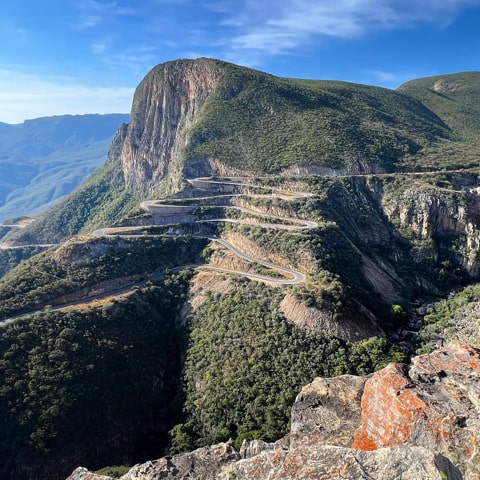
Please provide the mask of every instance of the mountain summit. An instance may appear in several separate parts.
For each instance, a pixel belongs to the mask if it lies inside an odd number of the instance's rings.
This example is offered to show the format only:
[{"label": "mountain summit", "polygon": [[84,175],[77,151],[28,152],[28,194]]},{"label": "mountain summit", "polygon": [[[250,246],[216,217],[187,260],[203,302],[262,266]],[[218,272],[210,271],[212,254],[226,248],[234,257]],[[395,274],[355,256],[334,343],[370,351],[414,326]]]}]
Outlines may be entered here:
[{"label": "mountain summit", "polygon": [[280,78],[258,71],[215,60],[205,58],[196,60],[179,60],[156,66],[144,79],[135,92],[129,126],[117,136],[109,157],[111,161],[121,158],[127,188],[144,195],[158,189],[170,192],[179,188],[182,175],[248,174],[311,172],[361,173],[393,170],[400,167],[404,161],[434,143],[449,137],[449,130],[441,119],[417,100],[391,90],[342,82],[301,80]]},{"label": "mountain summit", "polygon": [[[438,104],[429,100],[430,91],[420,79],[395,91],[382,88],[344,82],[279,78],[259,71],[212,59],[201,58],[194,60],[177,60],[158,65],[148,73],[137,88],[133,100],[130,123],[121,127],[113,140],[106,165],[63,203],[38,220],[35,235],[40,234],[44,240],[60,240],[73,234],[116,221],[139,201],[149,197],[174,193],[184,188],[184,179],[208,175],[246,175],[253,176],[273,174],[294,175],[317,174],[336,175],[429,170],[472,166],[478,163],[478,148],[463,133],[463,126],[476,123],[476,110],[456,101]],[[89,206],[84,214],[72,215],[78,204]],[[470,99],[479,97],[474,87],[468,89]],[[461,81],[459,76],[450,75],[449,83]],[[462,122],[456,121],[459,108],[462,113]]]}]

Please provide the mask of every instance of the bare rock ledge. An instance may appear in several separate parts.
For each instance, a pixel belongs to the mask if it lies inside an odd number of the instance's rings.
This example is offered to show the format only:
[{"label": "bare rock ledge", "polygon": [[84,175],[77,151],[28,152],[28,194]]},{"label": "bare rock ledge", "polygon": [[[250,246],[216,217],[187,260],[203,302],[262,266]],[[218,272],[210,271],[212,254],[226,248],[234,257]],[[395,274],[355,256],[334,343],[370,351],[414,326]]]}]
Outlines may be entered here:
[{"label": "bare rock ledge", "polygon": [[[240,452],[236,452],[228,442],[135,466],[121,478],[127,480],[189,479],[208,480],[234,479],[279,480],[309,479],[324,480],[340,479],[357,480],[478,480],[480,476],[480,356],[477,350],[465,345],[449,345],[430,354],[415,357],[410,365],[392,364],[365,378],[345,375],[335,378],[318,378],[302,389],[292,407],[291,434],[273,445],[261,441],[245,442]],[[94,474],[83,468],[77,468],[67,480],[109,480],[111,478]]]}]

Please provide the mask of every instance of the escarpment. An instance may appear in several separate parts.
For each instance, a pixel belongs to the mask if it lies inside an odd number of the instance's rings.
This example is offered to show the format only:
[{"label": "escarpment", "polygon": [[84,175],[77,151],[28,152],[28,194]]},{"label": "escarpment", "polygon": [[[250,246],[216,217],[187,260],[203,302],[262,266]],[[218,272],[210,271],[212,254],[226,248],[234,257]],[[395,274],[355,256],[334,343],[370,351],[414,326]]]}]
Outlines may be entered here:
[{"label": "escarpment", "polygon": [[[211,59],[173,61],[155,67],[139,85],[134,98],[130,123],[119,127],[106,164],[66,200],[23,233],[23,244],[61,242],[80,232],[86,234],[24,264],[4,277],[0,291],[0,316],[8,330],[0,345],[0,377],[7,371],[8,383],[0,385],[0,432],[8,433],[0,445],[4,477],[57,479],[80,463],[92,468],[140,462],[169,453],[173,455],[135,466],[123,480],[180,479],[393,479],[478,479],[478,352],[467,347],[449,347],[406,366],[395,363],[367,377],[359,377],[413,352],[412,337],[422,325],[425,295],[446,295],[457,287],[478,278],[480,253],[478,160],[474,144],[467,147],[442,115],[404,93],[347,83],[285,79]],[[434,340],[451,337],[441,318]],[[94,479],[96,475],[80,468],[71,479]],[[290,407],[301,386],[321,375],[298,395],[289,425]],[[468,313],[469,339],[479,336]],[[459,93],[439,84],[445,94]],[[255,439],[238,448],[243,438]]]},{"label": "escarpment", "polygon": [[[455,262],[469,275],[474,277],[478,275],[480,268],[478,257],[478,250],[480,246],[480,231],[479,227],[480,211],[480,200],[477,173],[457,173],[412,177],[409,185],[397,179],[389,179],[383,186],[382,205],[386,215],[404,235],[408,236],[420,247],[415,250],[417,258],[430,256],[431,259]],[[447,252],[451,252],[451,259],[444,258]]]},{"label": "escarpment", "polygon": [[127,127],[120,130],[113,143],[109,155],[109,163],[120,157],[125,178],[126,188],[140,195],[147,195],[160,188],[162,180],[167,179],[167,184],[163,187],[165,192],[178,190],[184,161],[183,152],[189,139],[188,134],[194,124],[201,116],[205,104],[217,85],[220,73],[217,62],[205,59],[183,60],[161,64],[151,71],[138,86],[133,99],[131,114],[131,121]]}]

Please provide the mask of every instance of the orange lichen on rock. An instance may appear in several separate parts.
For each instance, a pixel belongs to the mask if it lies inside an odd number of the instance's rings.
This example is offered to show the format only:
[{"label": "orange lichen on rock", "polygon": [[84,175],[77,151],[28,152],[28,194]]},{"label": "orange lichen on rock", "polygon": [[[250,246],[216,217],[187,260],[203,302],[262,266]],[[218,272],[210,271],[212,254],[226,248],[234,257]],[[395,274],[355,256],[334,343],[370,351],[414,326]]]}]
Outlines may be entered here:
[{"label": "orange lichen on rock", "polygon": [[377,450],[382,447],[393,447],[401,445],[414,445],[423,447],[446,456],[457,466],[480,475],[480,452],[476,449],[480,441],[480,352],[473,348],[463,345],[450,345],[426,355],[413,358],[410,367],[398,364],[391,364],[373,375],[367,380],[361,402],[361,424],[355,433],[352,448],[365,451]]},{"label": "orange lichen on rock", "polygon": [[426,405],[416,392],[410,388],[411,382],[404,372],[404,367],[399,364],[391,364],[376,373],[367,381],[362,399],[362,422],[360,427],[356,432],[352,448],[363,450],[373,450],[386,446],[400,445],[410,437],[412,425],[421,417],[425,409]]}]

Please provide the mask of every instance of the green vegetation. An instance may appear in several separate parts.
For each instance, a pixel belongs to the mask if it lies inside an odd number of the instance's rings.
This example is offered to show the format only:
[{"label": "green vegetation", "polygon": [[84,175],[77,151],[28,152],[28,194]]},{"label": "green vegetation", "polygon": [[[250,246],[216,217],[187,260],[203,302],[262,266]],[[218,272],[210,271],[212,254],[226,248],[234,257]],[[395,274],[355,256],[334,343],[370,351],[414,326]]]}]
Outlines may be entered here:
[{"label": "green vegetation", "polygon": [[105,467],[95,472],[96,474],[101,475],[108,476],[114,478],[119,478],[125,474],[129,471],[131,467],[127,466],[108,466],[110,467]]},{"label": "green vegetation", "polygon": [[302,330],[287,322],[279,312],[278,305],[283,295],[280,291],[255,282],[243,280],[235,281],[233,289],[225,294],[212,293],[193,315],[185,371],[185,415],[182,423],[172,428],[172,452],[229,439],[258,438],[274,440],[286,433],[292,404],[301,387],[317,376],[330,376],[345,373],[368,373],[384,365],[385,361],[405,359],[383,339],[373,339],[353,345],[334,337],[326,338]]},{"label": "green vegetation", "polygon": [[183,237],[140,237],[131,239],[113,238],[93,238],[87,241],[69,242],[56,251],[45,252],[30,259],[8,273],[0,282],[0,319],[16,313],[27,312],[48,304],[65,303],[61,298],[65,294],[77,292],[107,280],[119,279],[135,275],[138,280],[160,269],[169,268],[195,262],[206,244],[206,240]]},{"label": "green vegetation", "polygon": [[23,261],[38,253],[42,252],[46,248],[37,246],[28,246],[26,247],[10,249],[0,249],[0,277],[4,276],[6,273],[15,267]]},{"label": "green vegetation", "polygon": [[[472,279],[464,267],[473,257],[466,235],[460,235],[451,220],[476,223],[479,198],[468,189],[478,186],[478,170],[465,168],[478,164],[478,112],[475,106],[477,75],[449,77],[447,83],[426,79],[405,85],[398,92],[347,83],[283,79],[213,60],[221,78],[192,133],[185,155],[190,161],[209,156],[241,171],[277,172],[295,165],[333,168],[340,172],[390,171],[389,175],[323,177],[313,176],[303,179],[314,196],[290,201],[274,198],[250,198],[246,193],[270,193],[271,187],[301,179],[258,178],[263,187],[229,189],[245,193],[241,200],[275,215],[315,220],[319,228],[298,232],[225,222],[144,227],[139,238],[78,238],[16,264],[36,250],[0,252],[0,281],[0,319],[45,307],[45,311],[0,328],[0,472],[5,478],[54,480],[66,476],[78,463],[96,469],[109,465],[129,465],[170,451],[175,452],[232,438],[237,446],[245,439],[275,440],[287,432],[291,405],[300,388],[317,377],[348,373],[365,375],[392,361],[404,361],[403,353],[383,339],[375,337],[353,344],[336,337],[301,330],[284,318],[279,305],[285,293],[336,320],[368,328],[375,321],[386,331],[395,331],[406,322],[409,301],[423,294],[441,294]],[[185,322],[176,317],[186,302],[191,273],[186,271],[134,289],[126,296],[97,307],[51,309],[72,295],[85,296],[94,288],[127,285],[174,267],[208,259],[216,251],[194,235],[231,235],[264,256],[307,273],[307,281],[286,290],[276,289],[233,275],[226,292],[208,292],[210,285],[196,285],[203,301]],[[123,220],[154,217],[138,208],[139,197],[127,190],[119,159],[103,166],[67,198],[26,229],[0,234],[26,243],[57,241]],[[480,287],[476,286],[432,307],[419,338],[419,348],[427,350],[444,337],[467,335],[478,344]],[[224,218],[282,222],[228,208],[200,205],[191,213],[198,219]],[[440,168],[446,171],[416,175],[402,174],[401,170]],[[105,467],[102,473],[120,477],[127,467]],[[271,270],[253,262],[250,269],[271,274]],[[176,199],[170,202],[189,206],[198,200]],[[173,230],[179,237],[159,236]]]},{"label": "green vegetation", "polygon": [[293,165],[317,165],[340,169],[350,165],[356,167],[359,159],[365,164],[394,169],[407,155],[413,155],[423,148],[438,140],[450,136],[444,124],[418,101],[390,90],[342,82],[300,80],[279,78],[257,71],[221,62],[216,62],[222,73],[221,85],[207,103],[202,120],[194,127],[191,144],[186,153],[188,158],[203,156],[216,158],[229,165],[253,171],[273,173]]},{"label": "green vegetation", "polygon": [[418,346],[418,353],[424,353],[432,351],[434,348],[440,346],[449,341],[453,340],[457,340],[463,343],[468,343],[475,347],[480,347],[480,319],[478,314],[480,298],[480,284],[475,284],[467,287],[449,299],[436,302],[429,307],[428,313],[424,318],[424,326],[417,336]]},{"label": "green vegetation", "polygon": [[175,415],[175,406],[172,402],[179,385],[184,334],[175,319],[184,300],[191,273],[185,271],[178,275],[168,276],[160,283],[146,285],[127,297],[111,301],[98,307],[42,313],[27,319],[22,319],[0,329],[0,456],[0,474],[2,478],[58,480],[67,477],[79,464],[95,470],[106,465],[132,464],[160,456]]},{"label": "green vegetation", "polygon": [[96,227],[110,225],[121,218],[134,206],[138,203],[138,199],[133,195],[125,190],[123,173],[119,162],[112,162],[100,168],[69,196],[42,215],[28,228],[11,233],[6,238],[24,242],[39,243],[52,243],[64,240],[80,232],[90,232]]},{"label": "green vegetation", "polygon": [[412,157],[410,166],[421,165],[425,168],[446,168],[451,169],[453,165],[462,168],[470,166],[478,166],[480,155],[480,141],[478,133],[480,129],[480,105],[478,101],[480,72],[465,72],[454,74],[437,76],[418,79],[408,82],[399,87],[398,91],[418,100],[429,109],[436,114],[452,132],[451,139],[455,141],[442,142],[435,148],[416,159]]},{"label": "green vegetation", "polygon": [[459,138],[468,142],[479,144],[478,132],[480,128],[480,106],[478,101],[480,78],[480,72],[465,72],[453,74],[434,76],[413,80],[400,86],[398,91],[417,99],[442,119]]}]

